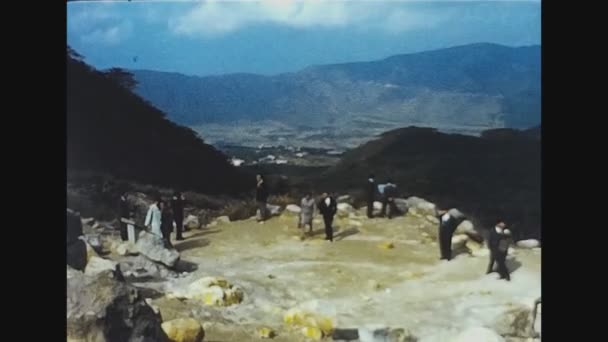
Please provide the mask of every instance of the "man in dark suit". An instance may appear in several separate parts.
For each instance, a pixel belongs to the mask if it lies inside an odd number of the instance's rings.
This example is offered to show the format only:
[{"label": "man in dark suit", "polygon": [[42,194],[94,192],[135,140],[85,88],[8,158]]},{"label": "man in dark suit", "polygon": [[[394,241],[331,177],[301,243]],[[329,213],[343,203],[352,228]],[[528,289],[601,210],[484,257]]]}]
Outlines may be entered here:
[{"label": "man in dark suit", "polygon": [[365,194],[367,205],[367,214],[368,218],[373,218],[373,205],[375,197],[376,189],[376,185],[374,177],[374,174],[370,174],[366,183],[365,188]]},{"label": "man in dark suit", "polygon": [[171,205],[173,216],[174,221],[176,225],[176,240],[183,240],[182,232],[183,230],[184,208],[184,197],[182,193],[178,191],[176,191],[171,201]]},{"label": "man in dark suit", "polygon": [[464,219],[464,217],[456,217],[448,211],[444,210],[438,210],[436,215],[439,220],[438,237],[441,257],[440,260],[451,260],[452,256],[452,237],[455,231],[458,226]]},{"label": "man in dark suit", "polygon": [[497,265],[497,270],[500,276],[500,279],[504,279],[510,282],[510,277],[508,269],[506,266],[506,259],[512,235],[509,229],[506,228],[506,224],[500,220],[496,226],[489,230],[490,232],[488,246],[490,250],[490,262],[488,267],[487,274],[492,273],[495,261]]},{"label": "man in dark suit", "polygon": [[333,229],[332,225],[334,216],[337,211],[337,203],[335,199],[331,195],[330,197],[327,193],[323,193],[317,207],[318,207],[319,211],[323,217],[325,225],[326,240],[333,242]]}]

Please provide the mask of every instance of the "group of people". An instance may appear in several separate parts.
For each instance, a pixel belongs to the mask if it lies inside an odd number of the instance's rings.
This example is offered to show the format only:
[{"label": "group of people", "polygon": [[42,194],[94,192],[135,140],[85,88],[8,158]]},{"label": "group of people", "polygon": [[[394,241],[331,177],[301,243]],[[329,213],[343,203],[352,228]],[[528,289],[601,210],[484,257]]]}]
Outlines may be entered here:
[{"label": "group of people", "polygon": [[[156,196],[153,203],[149,207],[146,216],[144,225],[151,233],[156,235],[164,240],[168,246],[172,246],[170,236],[175,225],[176,241],[184,240],[183,235],[184,227],[183,223],[184,219],[184,208],[185,196],[177,190],[169,201],[164,200],[160,196]],[[127,225],[124,221],[129,219],[131,215],[127,199],[128,193],[124,192],[121,196],[119,206],[120,220],[120,234],[123,241],[128,241]]]},{"label": "group of people", "polygon": [[[304,228],[307,224],[309,227],[309,233],[312,233],[313,227],[313,218],[316,207],[319,211],[323,218],[325,226],[326,240],[333,242],[333,220],[337,210],[337,202],[335,198],[324,192],[318,202],[315,201],[311,193],[309,191],[301,201],[301,210],[298,223],[298,228]],[[263,175],[257,173],[256,178],[256,200],[258,209],[257,216],[257,221],[262,222],[268,218],[267,200],[269,195],[268,189]]]},{"label": "group of people", "polygon": [[[507,227],[505,222],[499,220],[493,228],[489,232],[488,247],[490,251],[490,260],[487,271],[487,274],[494,272],[494,265],[496,264],[500,279],[504,279],[510,282],[510,275],[506,263],[506,259],[508,254],[508,250],[512,239],[512,233]],[[452,237],[458,226],[464,219],[464,217],[458,217],[445,210],[437,210],[437,216],[439,223],[439,243],[441,260],[451,260],[452,256]]]}]

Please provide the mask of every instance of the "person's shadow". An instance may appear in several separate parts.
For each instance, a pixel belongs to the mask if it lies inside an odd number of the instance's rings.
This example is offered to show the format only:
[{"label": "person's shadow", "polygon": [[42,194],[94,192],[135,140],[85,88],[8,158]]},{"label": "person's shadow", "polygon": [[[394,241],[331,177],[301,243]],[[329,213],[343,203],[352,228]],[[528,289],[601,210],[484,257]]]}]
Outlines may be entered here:
[{"label": "person's shadow", "polygon": [[214,234],[220,232],[220,229],[213,230],[205,230],[201,232],[196,233],[186,239],[182,241],[174,241],[174,248],[179,252],[183,252],[183,251],[195,248],[204,247],[210,244],[209,240],[201,237],[211,234]]},{"label": "person's shadow", "polygon": [[517,260],[516,259],[511,257],[511,258],[508,257],[505,262],[505,264],[510,274],[511,273],[512,273],[518,269],[522,266],[522,263]]},{"label": "person's shadow", "polygon": [[350,228],[342,231],[339,231],[338,234],[335,234],[334,237],[335,240],[338,241],[342,240],[347,237],[350,236],[354,235],[360,232],[357,228]]}]

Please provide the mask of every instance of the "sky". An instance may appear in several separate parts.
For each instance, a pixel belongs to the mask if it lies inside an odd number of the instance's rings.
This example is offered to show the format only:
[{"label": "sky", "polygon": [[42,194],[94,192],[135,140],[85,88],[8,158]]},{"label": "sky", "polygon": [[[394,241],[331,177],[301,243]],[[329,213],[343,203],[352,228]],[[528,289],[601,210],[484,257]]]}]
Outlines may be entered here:
[{"label": "sky", "polygon": [[214,0],[202,1],[125,1],[87,1],[67,2],[67,43],[85,57],[85,61],[99,69],[115,67],[177,72],[189,75],[212,75],[243,72],[269,75],[296,71],[311,65],[376,60],[399,54],[410,53],[480,42],[487,42],[513,46],[540,45],[541,19],[541,1],[452,1],[448,0],[420,1],[259,0],[255,1]]}]

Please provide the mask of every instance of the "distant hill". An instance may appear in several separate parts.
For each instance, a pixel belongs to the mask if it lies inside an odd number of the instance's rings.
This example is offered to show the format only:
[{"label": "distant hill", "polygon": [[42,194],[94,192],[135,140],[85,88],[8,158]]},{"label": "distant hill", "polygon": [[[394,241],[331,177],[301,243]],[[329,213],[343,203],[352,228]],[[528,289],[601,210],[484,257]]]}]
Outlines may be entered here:
[{"label": "distant hill", "polygon": [[169,118],[179,123],[191,126],[207,123],[227,123],[237,120],[275,120],[289,124],[316,127],[338,125],[345,120],[359,122],[362,128],[380,122],[389,122],[395,127],[411,124],[436,127],[465,126],[492,128],[510,127],[525,128],[540,125],[540,46],[519,47],[515,48],[492,44],[481,43],[418,53],[399,55],[376,61],[313,66],[297,72],[270,76],[247,74],[232,74],[206,77],[186,76],[181,74],[141,70],[133,71],[139,84],[136,89],[137,93],[168,114]]},{"label": "distant hill", "polygon": [[411,127],[394,130],[386,133],[377,140],[369,142],[347,153],[339,164],[309,181],[317,189],[326,189],[343,192],[362,188],[370,171],[375,173],[380,184],[390,177],[398,184],[401,195],[423,197],[444,207],[455,207],[461,209],[479,225],[487,228],[494,224],[496,219],[501,218],[514,225],[520,237],[539,237],[540,220],[541,174],[540,140],[526,133],[512,130],[486,133],[481,137],[475,137],[440,133],[433,129]]},{"label": "distant hill", "polygon": [[[189,128],[182,127],[166,119],[164,113],[150,105],[119,82],[85,64],[73,50],[69,49],[67,59],[67,163],[68,173],[75,171],[91,171],[146,183],[186,188],[210,193],[236,193],[248,188],[248,183],[241,173],[227,162],[227,157],[211,146],[206,144]],[[122,73],[120,77],[129,77],[128,73]]]}]

